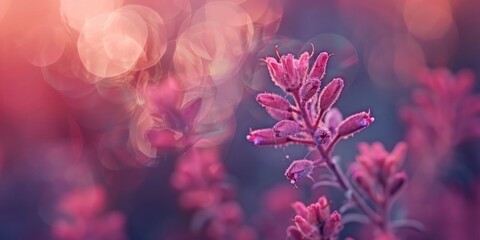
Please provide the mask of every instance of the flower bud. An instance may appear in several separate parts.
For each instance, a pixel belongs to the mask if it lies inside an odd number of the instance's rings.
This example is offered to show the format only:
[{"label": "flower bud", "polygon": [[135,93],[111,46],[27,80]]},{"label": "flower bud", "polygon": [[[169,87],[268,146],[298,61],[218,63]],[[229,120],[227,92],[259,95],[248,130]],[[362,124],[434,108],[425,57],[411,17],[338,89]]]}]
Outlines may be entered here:
[{"label": "flower bud", "polygon": [[256,99],[258,103],[264,107],[268,107],[274,109],[286,111],[288,111],[290,107],[290,104],[288,100],[283,97],[273,93],[262,93],[258,94]]},{"label": "flower bud", "polygon": [[305,83],[300,89],[300,96],[302,101],[305,102],[307,101],[317,93],[319,89],[321,82],[319,79],[308,79]]},{"label": "flower bud", "polygon": [[309,60],[310,56],[308,52],[304,52],[299,58],[299,59],[294,61],[295,65],[297,69],[298,75],[301,83],[305,82],[305,80],[307,76],[309,64]]},{"label": "flower bud", "polygon": [[315,78],[320,80],[323,79],[324,76],[326,71],[327,62],[329,57],[328,53],[324,52],[323,52],[319,54],[312,68],[310,73],[309,78]]},{"label": "flower bud", "polygon": [[283,137],[292,135],[296,134],[300,132],[301,128],[300,124],[294,121],[290,120],[282,120],[273,126],[273,130],[277,137]]},{"label": "flower bud", "polygon": [[287,86],[286,79],[286,74],[284,68],[281,63],[277,62],[278,61],[274,58],[272,57],[268,57],[264,60],[267,65],[268,70],[274,84],[285,90],[286,90]]},{"label": "flower bud", "polygon": [[286,169],[285,175],[287,179],[291,180],[291,183],[294,184],[300,179],[306,176],[309,176],[313,169],[313,165],[312,161],[305,159],[301,159],[303,160],[297,160],[292,162],[290,166]]},{"label": "flower bud", "polygon": [[341,216],[337,211],[334,211],[327,220],[324,227],[324,235],[329,237],[334,236],[335,236],[338,234],[342,227]]},{"label": "flower bud", "polygon": [[364,129],[369,125],[374,122],[374,118],[370,116],[370,112],[362,112],[353,115],[344,120],[339,126],[338,129],[338,133],[337,134],[341,137],[348,137]]},{"label": "flower bud", "polygon": [[399,192],[405,184],[406,180],[407,180],[407,176],[405,172],[399,172],[401,173],[396,173],[391,180],[389,184],[388,191],[388,192],[390,196],[393,196]]},{"label": "flower bud", "polygon": [[265,129],[251,130],[249,135],[247,135],[247,140],[254,143],[254,144],[258,146],[277,145],[286,144],[289,140],[285,137],[276,137],[274,132],[272,128],[269,128]]},{"label": "flower bud", "polygon": [[335,135],[337,133],[337,129],[343,119],[343,117],[340,111],[336,108],[332,108],[326,113],[325,117],[324,122],[329,131],[330,131],[331,135]]},{"label": "flower bud", "polygon": [[278,110],[270,108],[267,107],[265,110],[270,116],[276,120],[291,120],[293,119],[293,115],[292,112],[285,111],[281,110]]},{"label": "flower bud", "polygon": [[298,201],[297,201],[293,203],[292,206],[296,214],[301,216],[305,218],[307,218],[308,214],[308,210],[306,206],[302,202]]},{"label": "flower bud", "polygon": [[339,78],[335,78],[324,88],[320,96],[320,98],[319,109],[324,112],[331,108],[338,98],[339,97],[344,86],[344,82],[343,80]]},{"label": "flower bud", "polygon": [[287,229],[287,240],[302,240],[304,239],[304,235],[303,234],[297,227],[293,226],[289,226]]},{"label": "flower bud", "polygon": [[316,146],[327,143],[330,139],[331,136],[329,130],[323,127],[322,127],[320,128],[319,128],[315,131],[313,136],[313,140]]},{"label": "flower bud", "polygon": [[285,81],[286,85],[286,91],[289,92],[293,90],[298,89],[301,85],[301,80],[294,62],[294,56],[291,54],[289,54],[285,56],[282,56],[280,60],[286,75]]},{"label": "flower bud", "polygon": [[294,221],[298,229],[305,235],[309,235],[314,231],[314,227],[304,218],[298,215],[296,215],[294,219]]}]

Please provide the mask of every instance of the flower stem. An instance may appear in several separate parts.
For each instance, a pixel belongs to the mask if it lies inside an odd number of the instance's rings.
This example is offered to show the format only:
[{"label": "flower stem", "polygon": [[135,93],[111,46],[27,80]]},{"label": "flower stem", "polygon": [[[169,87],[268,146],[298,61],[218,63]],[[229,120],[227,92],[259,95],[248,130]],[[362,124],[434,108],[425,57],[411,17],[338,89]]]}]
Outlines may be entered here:
[{"label": "flower stem", "polygon": [[[376,224],[383,230],[385,225],[383,217],[376,213],[364,200],[359,194],[352,186],[347,178],[336,162],[333,161],[331,155],[333,148],[340,139],[341,138],[336,134],[332,141],[327,147],[326,149],[321,145],[317,145],[317,149],[321,155],[324,159],[327,166],[330,170],[335,176],[340,186],[347,192],[351,192],[351,199],[355,202],[359,209],[363,211],[370,220]],[[301,112],[305,122],[307,128],[310,132],[311,137],[313,138],[313,134],[318,126],[321,117],[324,113],[320,113],[315,122],[315,125],[312,125],[310,118],[305,108],[305,104],[299,99],[298,91],[293,93],[296,105]]]},{"label": "flower stem", "polygon": [[382,217],[372,210],[370,206],[364,201],[358,193],[352,186],[346,177],[341,170],[337,163],[333,161],[329,153],[327,153],[323,147],[319,145],[317,149],[325,160],[326,163],[329,169],[332,171],[341,187],[346,191],[350,192],[352,200],[356,203],[360,210],[361,210],[369,217],[371,221],[379,225],[379,226],[383,225]]}]

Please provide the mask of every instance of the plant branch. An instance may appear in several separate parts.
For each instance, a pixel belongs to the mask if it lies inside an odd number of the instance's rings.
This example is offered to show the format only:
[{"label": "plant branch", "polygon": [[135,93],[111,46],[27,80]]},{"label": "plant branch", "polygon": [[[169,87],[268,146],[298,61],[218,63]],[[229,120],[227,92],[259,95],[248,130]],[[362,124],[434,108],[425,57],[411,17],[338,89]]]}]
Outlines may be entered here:
[{"label": "plant branch", "polygon": [[351,192],[352,200],[356,203],[360,210],[362,210],[371,221],[379,225],[383,225],[383,221],[382,217],[372,210],[368,205],[361,197],[358,193],[352,186],[339,167],[337,163],[334,162],[329,154],[325,150],[322,146],[318,145],[317,149],[320,153],[324,159],[329,169],[332,171],[340,185],[345,191]]}]

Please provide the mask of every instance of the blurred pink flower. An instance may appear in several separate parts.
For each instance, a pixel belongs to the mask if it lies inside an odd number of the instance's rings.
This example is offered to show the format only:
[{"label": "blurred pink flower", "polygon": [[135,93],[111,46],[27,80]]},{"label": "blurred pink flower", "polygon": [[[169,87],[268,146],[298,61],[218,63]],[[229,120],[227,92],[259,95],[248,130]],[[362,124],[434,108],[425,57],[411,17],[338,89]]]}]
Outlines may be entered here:
[{"label": "blurred pink flower", "polygon": [[85,188],[76,189],[68,193],[60,199],[57,206],[60,217],[53,223],[52,232],[54,238],[64,240],[80,240],[89,239],[96,240],[119,239],[117,240],[127,239],[124,229],[125,222],[125,218],[122,213],[115,211],[105,212],[106,202],[106,194],[102,187],[93,185]]}]

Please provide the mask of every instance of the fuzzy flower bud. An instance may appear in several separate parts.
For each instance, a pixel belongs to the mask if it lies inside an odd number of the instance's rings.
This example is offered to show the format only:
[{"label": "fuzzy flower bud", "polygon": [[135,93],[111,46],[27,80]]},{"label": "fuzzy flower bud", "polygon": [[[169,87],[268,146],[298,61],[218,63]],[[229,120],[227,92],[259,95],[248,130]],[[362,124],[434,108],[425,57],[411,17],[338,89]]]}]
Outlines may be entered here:
[{"label": "fuzzy flower bud", "polygon": [[398,172],[400,173],[396,173],[392,178],[392,179],[389,184],[388,191],[389,195],[392,196],[393,196],[399,192],[405,184],[406,180],[407,180],[407,176],[405,172]]},{"label": "fuzzy flower bud", "polygon": [[310,56],[308,52],[304,52],[299,58],[299,59],[294,61],[296,66],[299,78],[301,82],[301,83],[305,82],[307,76],[309,64],[309,60]]},{"label": "fuzzy flower bud", "polygon": [[319,54],[312,68],[310,73],[309,78],[315,78],[320,80],[324,77],[326,70],[327,62],[329,57],[328,53],[324,52],[323,52]]},{"label": "fuzzy flower bud", "polygon": [[264,107],[268,107],[274,109],[285,111],[288,111],[290,107],[290,102],[289,104],[288,100],[283,97],[273,93],[261,93],[259,94],[258,94],[256,99],[258,103]]},{"label": "fuzzy flower bud", "polygon": [[321,82],[319,79],[314,79],[316,78],[312,79],[308,79],[305,83],[300,89],[300,96],[302,101],[305,102],[309,100],[311,98],[318,92]]},{"label": "fuzzy flower bud", "polygon": [[282,56],[280,60],[285,71],[286,77],[286,85],[287,83],[286,89],[287,91],[291,91],[300,87],[302,82],[301,81],[295,62],[294,56],[291,54],[289,54],[285,56]]},{"label": "fuzzy flower bud", "polygon": [[300,132],[301,128],[300,124],[294,121],[290,120],[282,120],[273,126],[273,130],[277,137],[283,137],[292,135],[296,134]]},{"label": "fuzzy flower bud", "polygon": [[324,235],[327,236],[335,236],[338,234],[342,227],[341,216],[337,211],[334,211],[327,220],[324,227]]},{"label": "fuzzy flower bud", "polygon": [[300,231],[305,235],[309,235],[314,231],[314,227],[304,218],[298,215],[296,215],[294,219],[294,221]]},{"label": "fuzzy flower bud", "polygon": [[261,129],[250,131],[250,135],[247,135],[247,140],[254,143],[254,144],[258,146],[277,145],[286,144],[289,140],[285,137],[276,137],[274,132],[272,128],[269,128],[265,129]]},{"label": "fuzzy flower bud", "polygon": [[278,62],[275,58],[271,57],[266,57],[265,62],[267,65],[268,70],[274,84],[280,87],[285,90],[286,90],[287,86],[288,86],[286,80],[286,74],[284,68],[281,63]]},{"label": "fuzzy flower bud", "polygon": [[293,119],[293,115],[292,112],[279,110],[270,108],[266,107],[268,108],[265,108],[266,112],[273,118],[280,121],[281,120],[291,120]]},{"label": "fuzzy flower bud", "polygon": [[364,129],[369,125],[374,122],[374,118],[370,116],[370,112],[362,112],[353,115],[344,120],[339,126],[338,129],[338,135],[346,138]]},{"label": "fuzzy flower bud", "polygon": [[344,82],[343,80],[339,78],[335,78],[324,88],[320,96],[320,102],[319,106],[320,110],[324,111],[324,112],[331,108],[338,98],[339,97],[344,86]]},{"label": "fuzzy flower bud", "polygon": [[313,136],[313,140],[316,146],[327,143],[330,139],[331,135],[328,129],[322,127],[320,128],[319,128],[315,131]]},{"label": "fuzzy flower bud", "polygon": [[294,184],[300,179],[306,176],[310,175],[313,169],[313,165],[312,161],[305,159],[301,159],[303,160],[297,160],[292,162],[290,166],[286,169],[285,175],[287,179],[291,180],[291,183]]},{"label": "fuzzy flower bud", "polygon": [[330,131],[332,135],[336,134],[338,126],[339,126],[343,119],[343,117],[340,111],[336,108],[332,108],[326,113],[325,118],[324,120],[325,124]]}]

